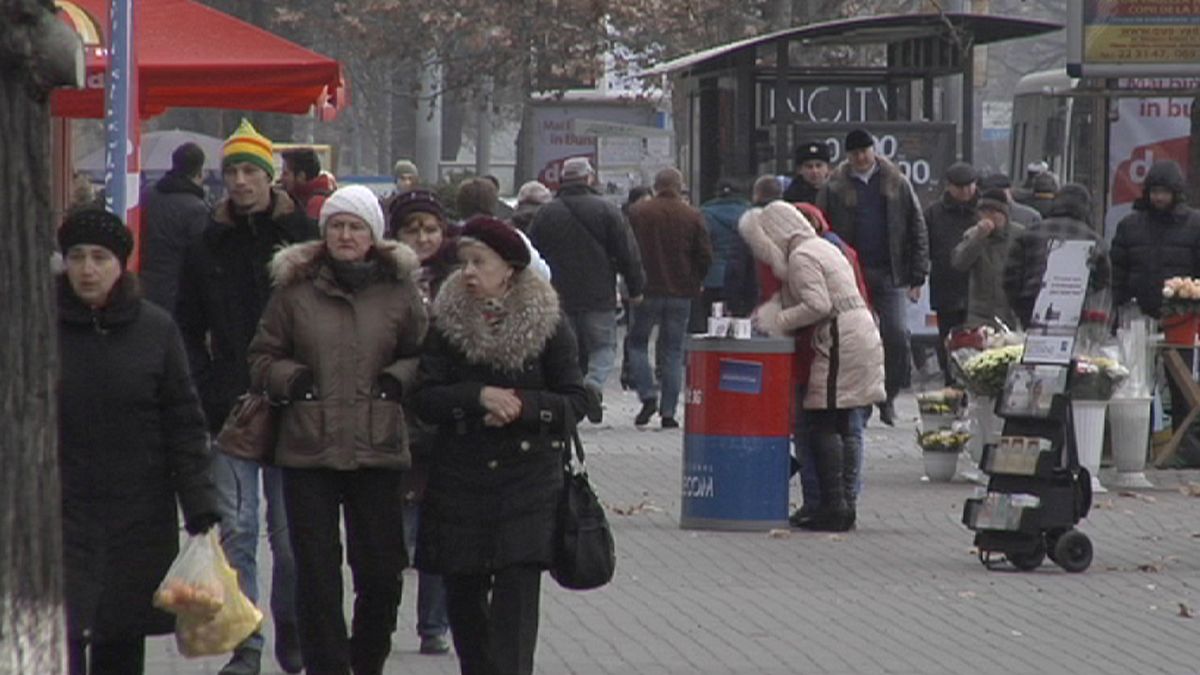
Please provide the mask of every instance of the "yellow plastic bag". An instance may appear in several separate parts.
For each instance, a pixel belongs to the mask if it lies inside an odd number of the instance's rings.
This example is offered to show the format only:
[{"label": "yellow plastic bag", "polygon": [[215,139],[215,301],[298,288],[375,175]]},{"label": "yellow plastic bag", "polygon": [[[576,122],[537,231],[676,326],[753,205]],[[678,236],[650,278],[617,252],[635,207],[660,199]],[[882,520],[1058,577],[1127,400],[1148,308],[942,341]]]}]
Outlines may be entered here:
[{"label": "yellow plastic bag", "polygon": [[[217,529],[213,528],[206,535],[198,535],[189,539],[176,562],[180,563],[190,551],[193,558],[200,560],[207,558],[208,568],[204,574],[194,574],[193,577],[216,582],[221,602],[214,613],[212,604],[180,603],[177,598],[168,597],[164,600],[177,600],[174,604],[159,604],[168,582],[179,579],[179,575],[173,577],[170,571],[155,598],[155,605],[176,614],[176,642],[181,654],[190,657],[216,655],[230,652],[239,644],[257,630],[264,616],[240,590],[236,573],[229,564],[219,543]],[[173,563],[172,571],[177,569]]]}]

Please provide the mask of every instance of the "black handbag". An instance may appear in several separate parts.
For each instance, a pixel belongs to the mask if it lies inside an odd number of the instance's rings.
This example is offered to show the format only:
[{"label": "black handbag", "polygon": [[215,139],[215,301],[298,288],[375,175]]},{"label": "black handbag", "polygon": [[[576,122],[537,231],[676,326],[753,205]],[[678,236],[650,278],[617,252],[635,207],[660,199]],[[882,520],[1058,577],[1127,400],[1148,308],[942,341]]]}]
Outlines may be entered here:
[{"label": "black handbag", "polygon": [[[568,412],[568,429],[564,452],[564,488],[560,502],[555,543],[555,561],[550,571],[553,578],[563,587],[572,590],[589,590],[601,587],[610,582],[614,576],[616,560],[614,539],[603,508],[591,487],[584,461],[584,454],[580,438]],[[572,444],[578,461],[578,469],[572,467]]]}]

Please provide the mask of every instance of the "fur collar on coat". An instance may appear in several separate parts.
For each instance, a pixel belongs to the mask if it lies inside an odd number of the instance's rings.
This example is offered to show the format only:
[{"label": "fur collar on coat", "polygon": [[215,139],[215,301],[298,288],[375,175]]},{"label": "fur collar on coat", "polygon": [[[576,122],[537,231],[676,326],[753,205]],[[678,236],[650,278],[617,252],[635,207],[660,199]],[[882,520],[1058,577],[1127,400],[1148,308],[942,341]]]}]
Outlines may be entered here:
[{"label": "fur collar on coat", "polygon": [[[857,192],[852,181],[856,180],[848,160],[844,160],[833,170],[827,185],[827,189],[837,192],[843,203],[849,208],[854,208],[857,203]],[[893,200],[899,196],[905,179],[899,168],[892,162],[881,155],[877,154],[876,158],[878,163],[881,179],[881,193],[886,199]]]},{"label": "fur collar on coat", "polygon": [[[324,266],[323,262],[327,259],[327,249],[324,241],[308,241],[283,247],[275,254],[270,263],[269,269],[273,285],[277,287],[284,287],[316,278]],[[385,240],[376,244],[374,248],[376,264],[376,281],[396,280],[411,280],[416,271],[420,268],[419,260],[410,247],[398,241]]]},{"label": "fur collar on coat", "polygon": [[473,296],[467,291],[460,270],[451,274],[443,284],[434,302],[433,313],[435,325],[452,345],[464,353],[468,362],[479,365],[489,365],[506,372],[519,372],[528,360],[539,355],[558,328],[561,317],[558,295],[551,285],[536,273],[528,269],[514,275],[515,283],[509,292],[499,300],[501,319],[493,326],[484,315],[486,301]]}]

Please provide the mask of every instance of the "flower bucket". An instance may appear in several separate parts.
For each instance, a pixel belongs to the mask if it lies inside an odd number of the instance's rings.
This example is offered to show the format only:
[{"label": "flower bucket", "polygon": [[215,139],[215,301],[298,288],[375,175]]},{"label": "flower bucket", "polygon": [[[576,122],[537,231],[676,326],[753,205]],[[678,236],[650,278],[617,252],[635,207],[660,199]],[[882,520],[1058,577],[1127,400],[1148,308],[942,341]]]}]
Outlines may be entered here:
[{"label": "flower bucket", "polygon": [[1091,476],[1092,492],[1097,494],[1108,491],[1099,481],[1098,476],[1105,429],[1104,422],[1108,401],[1078,400],[1071,402],[1075,436],[1080,465],[1087,469]]},{"label": "flower bucket", "polygon": [[967,447],[968,452],[976,465],[982,460],[984,447],[998,443],[1002,430],[1002,420],[995,414],[995,398],[979,396],[971,400],[971,414],[976,428]]},{"label": "flower bucket", "polygon": [[932,482],[948,482],[952,480],[956,472],[958,452],[932,451],[922,451],[926,477]]},{"label": "flower bucket", "polygon": [[1170,344],[1174,344],[1191,346],[1195,344],[1197,333],[1200,328],[1200,315],[1188,313],[1166,316],[1162,318],[1161,325],[1164,332],[1165,341]]},{"label": "flower bucket", "polygon": [[1121,488],[1153,488],[1153,484],[1146,478],[1144,471],[1147,459],[1152,399],[1148,397],[1113,399],[1109,404],[1109,419],[1112,430],[1112,444],[1114,459],[1118,473],[1115,486]]}]

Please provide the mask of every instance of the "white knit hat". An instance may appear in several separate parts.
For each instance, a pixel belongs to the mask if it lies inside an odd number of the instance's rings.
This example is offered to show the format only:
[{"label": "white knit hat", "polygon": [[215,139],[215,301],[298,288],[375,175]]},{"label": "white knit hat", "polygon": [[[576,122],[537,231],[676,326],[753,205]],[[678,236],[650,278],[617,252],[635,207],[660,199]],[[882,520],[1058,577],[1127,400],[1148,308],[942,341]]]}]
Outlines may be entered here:
[{"label": "white knit hat", "polygon": [[327,198],[320,211],[318,223],[322,238],[325,234],[325,227],[328,220],[335,215],[345,213],[359,217],[371,228],[375,242],[381,242],[384,237],[384,218],[378,197],[369,189],[359,184],[340,188]]},{"label": "white knit hat", "polygon": [[815,230],[803,215],[793,205],[781,200],[777,200],[764,207],[758,217],[758,223],[768,238],[786,255],[788,243],[793,236],[800,235],[806,238],[815,237]]}]

